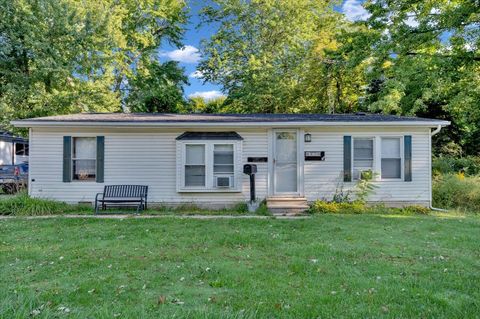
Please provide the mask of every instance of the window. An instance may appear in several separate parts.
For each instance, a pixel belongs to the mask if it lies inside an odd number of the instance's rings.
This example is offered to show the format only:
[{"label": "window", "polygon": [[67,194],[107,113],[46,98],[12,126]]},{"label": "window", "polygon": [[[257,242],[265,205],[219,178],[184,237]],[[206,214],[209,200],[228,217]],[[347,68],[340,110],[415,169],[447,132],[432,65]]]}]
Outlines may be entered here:
[{"label": "window", "polygon": [[88,181],[92,180],[95,181],[96,173],[96,137],[73,137],[72,158],[72,172],[73,180]]},{"label": "window", "polygon": [[211,191],[220,191],[237,190],[235,185],[236,175],[235,155],[237,142],[230,142],[206,141],[192,143],[190,142],[182,143],[183,161],[182,180],[178,186],[180,191],[196,191],[200,190]]},{"label": "window", "polygon": [[29,154],[29,145],[27,144],[19,143],[15,143],[15,155],[20,156],[28,156]]},{"label": "window", "polygon": [[354,138],[353,145],[353,179],[357,180],[362,178],[362,172],[368,171],[371,172],[373,171],[374,154],[374,138]]},{"label": "window", "polygon": [[381,143],[381,175],[382,179],[401,179],[401,164],[402,160],[401,153],[401,138],[382,138]]},{"label": "window", "polygon": [[205,153],[205,145],[201,144],[186,144],[185,170],[185,187],[206,187],[206,176]]},{"label": "window", "polygon": [[214,175],[233,175],[234,171],[234,153],[232,144],[214,144]]}]

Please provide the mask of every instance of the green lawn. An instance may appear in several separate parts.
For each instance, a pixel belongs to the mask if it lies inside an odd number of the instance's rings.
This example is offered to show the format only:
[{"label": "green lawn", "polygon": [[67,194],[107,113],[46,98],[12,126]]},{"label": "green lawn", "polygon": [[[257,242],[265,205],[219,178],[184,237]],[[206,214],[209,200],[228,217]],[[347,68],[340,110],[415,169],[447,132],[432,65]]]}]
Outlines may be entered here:
[{"label": "green lawn", "polygon": [[22,219],[0,220],[0,318],[25,318],[31,316],[38,318],[225,318],[282,317],[431,318],[471,318],[480,316],[480,218],[474,216],[445,218],[428,216],[322,215],[306,220],[188,220],[175,218],[107,220],[54,218],[30,220]]}]

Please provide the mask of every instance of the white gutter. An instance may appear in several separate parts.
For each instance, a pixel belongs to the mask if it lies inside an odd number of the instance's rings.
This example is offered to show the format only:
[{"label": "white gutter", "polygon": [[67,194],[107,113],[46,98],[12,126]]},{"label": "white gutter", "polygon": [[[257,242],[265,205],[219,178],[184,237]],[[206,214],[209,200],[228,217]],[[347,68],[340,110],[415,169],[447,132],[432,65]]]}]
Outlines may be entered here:
[{"label": "white gutter", "polygon": [[385,121],[369,122],[359,121],[355,122],[351,121],[308,121],[286,122],[194,122],[153,122],[131,121],[127,122],[105,121],[40,121],[18,120],[20,121],[11,121],[11,124],[17,127],[107,127],[158,127],[181,128],[204,127],[257,127],[261,126],[266,127],[304,127],[327,126],[366,126],[370,127],[381,126],[394,126],[399,127],[403,126],[428,127],[440,127],[449,125],[451,123],[447,121]]},{"label": "white gutter", "polygon": [[432,137],[440,132],[442,128],[442,125],[438,125],[436,129],[430,133],[430,146],[429,144],[430,150],[430,202],[429,209],[436,211],[447,212],[448,212],[448,210],[439,208],[436,208],[432,206],[432,200],[433,202],[432,195],[432,172],[431,174],[432,167],[432,163],[431,159],[432,155],[431,149],[432,151],[432,146],[431,148],[432,143],[431,139]]}]

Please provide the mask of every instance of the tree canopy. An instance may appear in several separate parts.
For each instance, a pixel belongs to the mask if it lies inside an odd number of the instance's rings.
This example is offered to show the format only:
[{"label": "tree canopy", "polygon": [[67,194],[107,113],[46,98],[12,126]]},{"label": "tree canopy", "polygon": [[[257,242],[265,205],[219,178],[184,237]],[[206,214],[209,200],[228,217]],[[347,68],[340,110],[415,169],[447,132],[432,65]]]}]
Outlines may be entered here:
[{"label": "tree canopy", "polygon": [[[162,108],[150,100],[142,90],[151,90],[152,73],[156,76],[157,92],[161,91],[161,85],[165,86],[166,95],[171,95],[170,99],[176,99],[184,93],[178,85],[171,85],[170,80],[185,82],[184,78],[178,75],[180,71],[174,63],[159,64],[154,58],[157,49],[163,40],[179,45],[186,17],[185,2],[174,0],[141,0],[137,1],[121,0],[0,0],[0,86],[0,111],[2,115],[2,125],[7,126],[10,119],[55,114],[61,114],[85,111],[118,111],[131,105],[135,109]],[[133,92],[134,99],[128,97],[129,92]],[[158,72],[167,72],[165,76]]]},{"label": "tree canopy", "polygon": [[338,9],[341,3],[336,0],[211,0],[201,9],[202,24],[213,24],[217,31],[202,42],[202,59],[197,69],[205,81],[220,85],[226,97],[210,101],[199,98],[185,99],[184,87],[189,82],[184,69],[175,61],[160,62],[158,56],[161,46],[167,42],[181,48],[188,17],[188,4],[180,0],[0,0],[0,124],[7,127],[11,119],[47,115],[97,111],[186,112],[252,112],[275,113],[282,112],[339,113],[360,111],[441,118],[452,121],[452,126],[435,139],[436,151],[444,153],[478,154],[480,150],[480,6],[477,0],[368,0],[363,3],[366,10],[365,19],[351,22]]}]

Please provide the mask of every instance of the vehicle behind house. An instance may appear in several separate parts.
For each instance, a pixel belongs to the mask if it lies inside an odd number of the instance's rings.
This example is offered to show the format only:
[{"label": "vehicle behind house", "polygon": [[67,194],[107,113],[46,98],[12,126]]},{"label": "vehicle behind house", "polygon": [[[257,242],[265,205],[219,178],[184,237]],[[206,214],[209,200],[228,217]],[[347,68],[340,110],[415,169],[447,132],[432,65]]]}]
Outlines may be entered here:
[{"label": "vehicle behind house", "polygon": [[0,183],[1,189],[4,193],[11,194],[16,192],[26,187],[28,180],[28,163],[20,163],[22,164],[10,165],[4,165],[0,166]]}]

